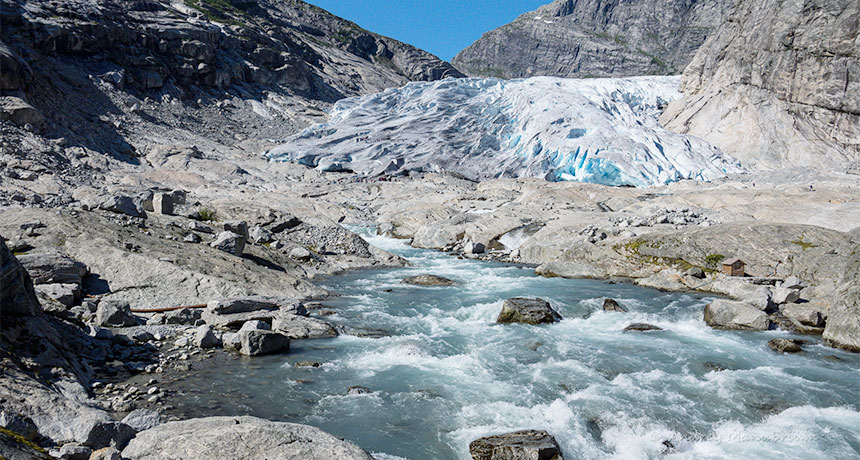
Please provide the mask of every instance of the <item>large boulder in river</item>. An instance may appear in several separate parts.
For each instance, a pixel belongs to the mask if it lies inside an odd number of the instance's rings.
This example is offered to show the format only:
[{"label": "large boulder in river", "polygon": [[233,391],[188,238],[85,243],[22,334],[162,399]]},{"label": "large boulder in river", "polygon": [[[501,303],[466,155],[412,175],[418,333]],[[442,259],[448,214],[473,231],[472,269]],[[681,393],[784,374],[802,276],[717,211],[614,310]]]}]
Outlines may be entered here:
[{"label": "large boulder in river", "polygon": [[855,352],[860,352],[860,286],[856,285],[847,289],[840,293],[830,310],[822,337],[825,343],[829,346]]},{"label": "large boulder in river", "polygon": [[456,282],[450,279],[430,274],[424,274],[420,275],[409,277],[402,280],[402,283],[421,286],[451,286],[456,284]]},{"label": "large boulder in river", "polygon": [[744,302],[734,301],[722,299],[717,299],[705,307],[704,314],[704,319],[707,324],[713,328],[721,329],[740,330],[766,330],[770,328],[771,322],[767,314],[754,306]]},{"label": "large boulder in river", "polygon": [[542,299],[516,298],[512,298],[505,301],[496,322],[499,323],[518,323],[535,324],[554,323],[562,320],[560,314],[553,309],[548,302]]},{"label": "large boulder in river", "polygon": [[212,301],[208,304],[202,316],[203,321],[215,327],[238,329],[247,321],[258,320],[269,322],[279,313],[290,313],[300,315],[307,315],[307,310],[301,303],[291,298],[274,298],[255,296],[242,297]]},{"label": "large boulder in river", "polygon": [[313,427],[298,424],[269,421],[253,417],[212,417],[170,422],[139,433],[122,452],[124,458],[139,460],[189,460],[210,459],[231,460],[258,459],[277,460],[374,460],[369,454],[353,444]]},{"label": "large boulder in river", "polygon": [[555,439],[545,431],[533,430],[525,430],[510,433],[480,438],[470,443],[469,450],[473,460],[563,460],[563,455]]},{"label": "large boulder in river", "polygon": [[31,316],[43,312],[37,299],[30,276],[15,257],[9,250],[4,241],[0,237],[0,282],[0,317],[13,316]]},{"label": "large boulder in river", "polygon": [[623,307],[615,300],[610,298],[605,298],[603,305],[603,310],[609,312],[627,312],[627,310]]},{"label": "large boulder in river", "polygon": [[34,284],[81,284],[83,278],[87,272],[87,266],[61,253],[51,252],[53,253],[31,254],[22,255],[17,258],[31,276]]},{"label": "large boulder in river", "polygon": [[280,313],[274,317],[272,324],[272,329],[277,332],[281,333],[292,339],[307,339],[330,338],[338,335],[336,329],[330,324],[321,320],[292,314]]},{"label": "large boulder in river", "polygon": [[290,347],[290,339],[286,336],[276,332],[261,330],[246,330],[238,333],[240,344],[240,353],[249,356],[256,356],[279,353],[288,351]]}]

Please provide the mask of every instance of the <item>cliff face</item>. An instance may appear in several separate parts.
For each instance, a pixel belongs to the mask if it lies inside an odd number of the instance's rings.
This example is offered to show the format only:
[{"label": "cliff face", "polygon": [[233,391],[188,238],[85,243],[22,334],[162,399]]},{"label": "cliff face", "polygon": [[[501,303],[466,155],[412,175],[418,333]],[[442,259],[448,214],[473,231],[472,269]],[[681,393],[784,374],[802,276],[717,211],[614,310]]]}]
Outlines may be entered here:
[{"label": "cliff face", "polygon": [[706,41],[685,71],[682,86],[685,97],[672,103],[660,119],[669,129],[702,137],[748,165],[768,169],[784,166],[818,167],[842,171],[860,157],[860,4],[855,0],[743,0],[720,28]]},{"label": "cliff face", "polygon": [[513,22],[487,33],[480,39],[457,55],[452,62],[469,76],[490,76],[508,78],[538,76],[583,77],[630,76],[652,74],[672,75],[681,72],[707,37],[722,21],[736,0],[557,0],[533,12],[525,13]]}]

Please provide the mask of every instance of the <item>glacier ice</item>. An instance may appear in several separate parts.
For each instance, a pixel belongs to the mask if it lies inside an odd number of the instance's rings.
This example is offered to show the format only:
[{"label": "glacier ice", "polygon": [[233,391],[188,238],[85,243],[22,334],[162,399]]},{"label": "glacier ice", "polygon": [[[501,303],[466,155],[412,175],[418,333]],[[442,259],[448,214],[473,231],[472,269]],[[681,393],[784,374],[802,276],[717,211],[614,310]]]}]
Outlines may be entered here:
[{"label": "glacier ice", "polygon": [[679,76],[590,79],[567,79],[544,77],[510,80],[468,78],[412,83],[371,95],[344,99],[333,105],[329,122],[311,126],[264,154],[273,161],[292,161],[326,171],[353,171],[363,175],[396,174],[411,171],[452,171],[474,179],[505,177],[541,177],[551,180],[570,180],[615,185],[645,186],[663,184],[682,179],[711,180],[743,170],[738,162],[703,140],[662,129],[657,120],[662,106],[679,96]]}]

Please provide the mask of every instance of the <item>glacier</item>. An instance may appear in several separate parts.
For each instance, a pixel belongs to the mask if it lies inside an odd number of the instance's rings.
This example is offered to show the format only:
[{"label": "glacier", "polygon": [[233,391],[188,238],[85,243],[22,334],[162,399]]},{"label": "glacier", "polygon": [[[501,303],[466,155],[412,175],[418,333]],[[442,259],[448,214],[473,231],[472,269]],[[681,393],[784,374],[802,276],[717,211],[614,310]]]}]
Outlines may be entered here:
[{"label": "glacier", "polygon": [[455,172],[476,180],[504,177],[539,177],[554,181],[575,181],[643,187],[687,179],[708,181],[744,170],[738,162],[697,137],[673,133],[661,127],[657,119],[664,105],[680,96],[678,76],[650,76],[625,78],[571,79],[545,77],[511,80],[468,78],[412,83],[375,94],[341,100],[331,108],[329,121],[311,126],[264,153],[270,160],[295,162],[325,171],[349,171],[368,176],[406,173],[410,171]]}]

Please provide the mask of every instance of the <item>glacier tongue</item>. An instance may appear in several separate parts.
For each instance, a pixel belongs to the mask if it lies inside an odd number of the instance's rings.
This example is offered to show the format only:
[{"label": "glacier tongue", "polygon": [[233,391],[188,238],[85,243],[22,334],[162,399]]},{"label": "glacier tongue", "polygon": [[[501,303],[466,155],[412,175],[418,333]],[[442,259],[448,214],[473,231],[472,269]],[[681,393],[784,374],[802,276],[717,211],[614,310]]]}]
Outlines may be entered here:
[{"label": "glacier tongue", "polygon": [[340,100],[332,109],[329,122],[312,126],[265,153],[271,160],[296,162],[327,171],[350,170],[364,175],[394,174],[410,171],[453,171],[475,179],[502,177],[543,177],[549,180],[570,180],[615,185],[645,186],[663,184],[682,179],[712,180],[742,169],[739,163],[701,139],[669,132],[659,125],[657,118],[663,105],[681,96],[678,90],[680,77],[648,77],[589,79],[562,79],[548,76],[516,80],[480,79],[450,79],[434,82],[412,83],[376,94]]}]

